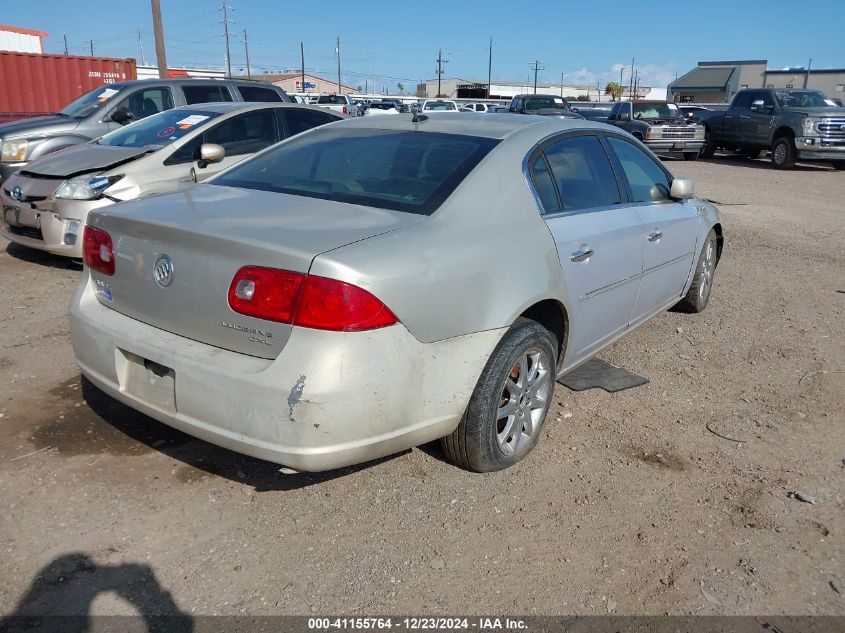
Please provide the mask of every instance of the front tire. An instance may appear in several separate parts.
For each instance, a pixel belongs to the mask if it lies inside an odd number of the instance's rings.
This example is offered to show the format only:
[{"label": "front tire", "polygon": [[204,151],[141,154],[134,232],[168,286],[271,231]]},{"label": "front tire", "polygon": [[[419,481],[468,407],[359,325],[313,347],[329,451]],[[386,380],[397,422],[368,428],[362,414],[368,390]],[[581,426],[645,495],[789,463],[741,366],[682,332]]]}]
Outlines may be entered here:
[{"label": "front tire", "polygon": [[832,165],[835,170],[837,170],[841,171],[845,170],[845,160],[835,160],[837,161],[832,161]]},{"label": "front tire", "polygon": [[775,168],[780,169],[792,169],[795,165],[797,157],[793,139],[787,136],[777,138],[772,147],[771,154],[771,161]]},{"label": "front tire", "polygon": [[699,158],[711,158],[715,155],[716,147],[715,141],[711,132],[708,129],[705,134],[705,143],[702,147],[699,153]]},{"label": "front tire", "polygon": [[508,468],[521,460],[536,446],[553,397],[556,362],[556,343],[551,333],[543,326],[532,320],[519,318],[501,340],[492,354],[481,374],[462,420],[454,432],[441,440],[443,450],[450,461],[466,469],[478,472],[488,472]]},{"label": "front tire", "polygon": [[708,304],[713,282],[717,260],[717,239],[715,231],[711,229],[708,234],[698,260],[692,282],[687,294],[675,307],[684,312],[697,313],[703,311]]}]

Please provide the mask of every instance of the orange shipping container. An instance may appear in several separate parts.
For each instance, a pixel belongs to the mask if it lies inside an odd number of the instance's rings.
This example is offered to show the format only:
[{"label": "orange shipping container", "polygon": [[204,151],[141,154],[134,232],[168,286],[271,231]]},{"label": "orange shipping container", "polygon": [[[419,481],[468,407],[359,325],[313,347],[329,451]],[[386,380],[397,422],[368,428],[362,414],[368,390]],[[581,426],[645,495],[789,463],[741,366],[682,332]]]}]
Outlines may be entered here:
[{"label": "orange shipping container", "polygon": [[104,84],[137,79],[136,61],[132,59],[122,59],[64,55],[37,54],[0,51],[0,118],[15,118],[57,111],[79,96]]}]

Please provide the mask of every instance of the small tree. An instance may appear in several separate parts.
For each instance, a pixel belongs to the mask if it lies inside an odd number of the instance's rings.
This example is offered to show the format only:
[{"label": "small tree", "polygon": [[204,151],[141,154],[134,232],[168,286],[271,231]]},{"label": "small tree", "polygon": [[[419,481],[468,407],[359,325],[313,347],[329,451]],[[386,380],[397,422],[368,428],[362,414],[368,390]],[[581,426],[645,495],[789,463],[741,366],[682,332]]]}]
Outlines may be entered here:
[{"label": "small tree", "polygon": [[622,93],[622,88],[620,84],[616,82],[608,82],[605,88],[604,95],[610,95],[613,101],[617,100],[621,97]]},{"label": "small tree", "polygon": [[400,94],[404,94],[404,89],[405,87],[403,83],[398,83],[397,86],[400,93]]}]

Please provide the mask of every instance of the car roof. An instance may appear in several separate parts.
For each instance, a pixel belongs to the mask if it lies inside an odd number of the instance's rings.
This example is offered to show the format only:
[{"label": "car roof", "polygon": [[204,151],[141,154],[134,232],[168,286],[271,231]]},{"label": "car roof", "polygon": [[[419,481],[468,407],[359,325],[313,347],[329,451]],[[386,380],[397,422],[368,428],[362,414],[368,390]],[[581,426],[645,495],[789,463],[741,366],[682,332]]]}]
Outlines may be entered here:
[{"label": "car roof", "polygon": [[163,79],[141,79],[119,82],[115,82],[107,85],[115,87],[132,87],[142,85],[159,85],[163,84],[170,85],[189,85],[202,82],[211,83],[231,83],[243,85],[256,85],[264,87],[271,86],[277,88],[280,87],[265,81],[244,79],[226,78],[185,78]]},{"label": "car roof", "polygon": [[240,112],[245,111],[267,108],[285,108],[306,109],[324,113],[328,111],[324,108],[314,105],[297,103],[281,102],[219,102],[197,103],[175,108],[172,110],[201,110],[223,114],[236,111]]},{"label": "car roof", "polygon": [[555,117],[515,114],[503,114],[494,118],[470,117],[455,111],[455,113],[439,113],[435,116],[431,116],[418,123],[413,123],[411,115],[402,115],[390,117],[358,117],[347,120],[342,125],[351,127],[397,131],[418,131],[473,136],[497,139],[503,139],[516,133],[529,130],[541,138],[557,132],[581,129],[608,129],[608,126],[594,123],[583,119],[564,119]]}]

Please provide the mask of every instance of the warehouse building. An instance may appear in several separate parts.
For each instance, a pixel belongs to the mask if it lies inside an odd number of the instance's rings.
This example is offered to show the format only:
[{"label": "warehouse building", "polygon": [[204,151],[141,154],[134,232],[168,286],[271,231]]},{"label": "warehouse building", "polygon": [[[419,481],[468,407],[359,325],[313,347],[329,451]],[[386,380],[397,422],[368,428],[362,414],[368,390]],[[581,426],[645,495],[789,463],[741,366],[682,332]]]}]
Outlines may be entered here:
[{"label": "warehouse building", "polygon": [[767,60],[740,60],[736,61],[700,61],[697,67],[677,79],[668,86],[669,98],[679,102],[710,103],[728,103],[739,90],[747,88],[804,88],[820,90],[831,97],[842,99],[845,92],[845,69],[814,69],[796,68],[780,70],[767,70]]},{"label": "warehouse building", "polygon": [[[456,78],[442,78],[439,83],[440,97],[451,99],[488,99],[488,84],[486,80],[480,80]],[[536,93],[559,95],[571,100],[583,97],[592,101],[611,101],[610,96],[604,94],[604,85],[593,86],[564,84],[550,84],[546,82],[538,82]],[[535,93],[533,81],[509,81],[493,80],[490,85],[489,98],[495,100],[509,100],[516,95]],[[434,78],[417,85],[417,98],[436,98],[438,94],[438,80]],[[655,89],[641,85],[638,90],[638,98],[665,99],[665,89]],[[628,97],[627,85],[624,91],[624,98]]]},{"label": "warehouse building", "polygon": [[43,54],[43,39],[49,35],[47,32],[6,25],[0,25],[0,51],[6,51]]},{"label": "warehouse building", "polygon": [[337,80],[330,80],[304,72],[304,85],[303,81],[303,73],[290,70],[279,73],[273,73],[257,75],[253,74],[250,78],[270,82],[279,86],[288,93],[337,94],[356,94],[361,92],[360,88],[353,87],[341,84],[339,89]]}]

